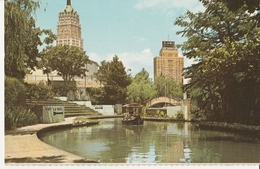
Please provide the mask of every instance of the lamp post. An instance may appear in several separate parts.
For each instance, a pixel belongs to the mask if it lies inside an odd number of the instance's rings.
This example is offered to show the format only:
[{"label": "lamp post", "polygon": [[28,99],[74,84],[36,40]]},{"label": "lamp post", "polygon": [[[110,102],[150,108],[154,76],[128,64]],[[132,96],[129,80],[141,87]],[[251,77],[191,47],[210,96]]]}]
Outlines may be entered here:
[{"label": "lamp post", "polygon": [[[165,100],[166,98],[167,94],[166,96],[167,91],[167,87],[166,76],[164,81],[165,85]],[[165,101],[165,108],[166,106],[166,99]]]}]

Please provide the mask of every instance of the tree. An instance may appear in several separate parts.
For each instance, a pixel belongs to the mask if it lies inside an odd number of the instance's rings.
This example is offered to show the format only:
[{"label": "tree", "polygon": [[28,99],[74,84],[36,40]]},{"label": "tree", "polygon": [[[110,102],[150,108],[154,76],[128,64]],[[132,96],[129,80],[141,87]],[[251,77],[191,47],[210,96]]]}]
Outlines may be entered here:
[{"label": "tree", "polygon": [[96,74],[97,80],[103,85],[104,91],[104,100],[105,104],[114,104],[121,103],[121,104],[125,103],[127,90],[127,86],[131,84],[131,78],[129,74],[125,71],[125,67],[121,61],[119,61],[119,58],[116,54],[112,61],[102,61],[99,69],[97,73]]},{"label": "tree", "polygon": [[104,95],[104,89],[102,87],[96,88],[94,87],[90,87],[92,88],[86,88],[86,90],[87,94],[91,97],[90,98],[92,105],[98,105],[105,104]]},{"label": "tree", "polygon": [[149,73],[143,68],[140,72],[136,74],[132,81],[132,82],[127,88],[127,98],[126,100],[130,103],[134,103],[132,102],[143,104],[147,101],[151,99],[156,96],[156,91],[152,81],[149,77]]},{"label": "tree", "polygon": [[[4,20],[5,25],[5,29],[4,33],[5,39],[5,75],[22,79],[24,78],[28,68],[34,70],[34,68],[37,64],[38,48],[39,45],[43,45],[43,43],[49,44],[52,43],[56,36],[49,30],[42,30],[36,27],[35,23],[35,19],[33,16],[33,14],[40,5],[38,1],[28,0],[5,0],[5,22]],[[43,33],[47,35],[47,36],[42,43],[40,37]]]},{"label": "tree", "polygon": [[260,124],[259,118],[260,116],[260,87],[259,89],[260,81],[260,42],[259,15],[251,13],[247,5],[244,4],[236,10],[230,10],[225,3],[215,0],[202,0],[203,4],[206,8],[205,12],[193,13],[189,11],[176,19],[175,24],[185,29],[176,33],[188,38],[181,47],[184,55],[191,59],[195,59],[199,62],[193,65],[185,70],[185,76],[191,79],[190,83],[185,86],[185,90],[195,90],[199,88],[201,90],[196,98],[200,108],[207,115],[211,117],[215,120],[231,122],[238,122],[256,124]]},{"label": "tree", "polygon": [[156,96],[157,97],[163,96],[170,97],[182,98],[183,94],[182,90],[181,85],[177,83],[174,79],[167,76],[161,74],[160,76],[155,77],[155,82],[154,82],[156,93],[157,91]]},{"label": "tree", "polygon": [[82,51],[80,48],[72,46],[66,45],[59,45],[54,47],[50,46],[46,47],[41,53],[41,66],[44,70],[45,73],[49,73],[53,71],[57,71],[59,75],[61,75],[64,80],[65,85],[66,84],[71,81],[73,81],[75,76],[85,76],[85,72],[87,71],[85,64],[86,64],[90,63],[88,57],[85,53],[85,51]]},{"label": "tree", "polygon": [[258,10],[260,8],[259,1],[260,0],[235,0],[237,1],[231,0],[221,0],[222,2],[226,4],[226,5],[230,10],[235,11],[242,7],[245,3],[246,4],[247,8],[251,14],[252,13],[256,11],[254,10]]}]

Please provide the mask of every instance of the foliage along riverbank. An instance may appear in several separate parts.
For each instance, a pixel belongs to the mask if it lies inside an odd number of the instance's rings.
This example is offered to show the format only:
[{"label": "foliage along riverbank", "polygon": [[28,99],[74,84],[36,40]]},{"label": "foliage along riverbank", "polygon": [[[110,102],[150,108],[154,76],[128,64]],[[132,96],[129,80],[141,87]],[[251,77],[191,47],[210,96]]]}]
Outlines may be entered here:
[{"label": "foliage along riverbank", "polygon": [[225,131],[237,133],[245,135],[253,135],[255,137],[260,138],[260,125],[254,126],[256,125],[249,125],[237,123],[232,123],[220,122],[202,121],[198,123],[200,129],[215,130]]},{"label": "foliage along riverbank", "polygon": [[260,138],[260,125],[249,125],[237,123],[216,122],[212,121],[202,121],[198,119],[192,119],[187,121],[182,119],[163,118],[153,117],[144,117],[145,121],[170,122],[187,122],[198,123],[198,127],[203,130],[216,130],[220,131],[231,132],[245,135],[249,135],[255,137]]}]

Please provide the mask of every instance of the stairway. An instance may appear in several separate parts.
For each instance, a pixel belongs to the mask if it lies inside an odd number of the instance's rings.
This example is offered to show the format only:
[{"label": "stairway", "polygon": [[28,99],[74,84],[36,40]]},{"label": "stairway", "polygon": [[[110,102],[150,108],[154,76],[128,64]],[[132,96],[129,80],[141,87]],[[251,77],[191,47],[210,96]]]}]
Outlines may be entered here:
[{"label": "stairway", "polygon": [[38,100],[28,99],[27,98],[26,103],[29,106],[27,107],[44,106],[64,106],[65,112],[65,117],[82,116],[96,116],[100,115],[99,112],[96,111],[88,107],[79,105],[75,103],[73,103],[66,101],[62,101],[57,99],[47,100]]}]

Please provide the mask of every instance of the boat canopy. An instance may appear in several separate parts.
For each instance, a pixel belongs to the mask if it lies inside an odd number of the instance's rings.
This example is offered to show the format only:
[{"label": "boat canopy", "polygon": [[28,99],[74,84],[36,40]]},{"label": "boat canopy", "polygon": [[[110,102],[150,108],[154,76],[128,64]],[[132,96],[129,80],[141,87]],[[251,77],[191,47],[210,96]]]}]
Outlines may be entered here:
[{"label": "boat canopy", "polygon": [[144,106],[138,103],[130,103],[132,104],[127,104],[123,106],[125,108],[125,112],[128,113],[133,114],[139,116],[142,114],[142,110]]}]

